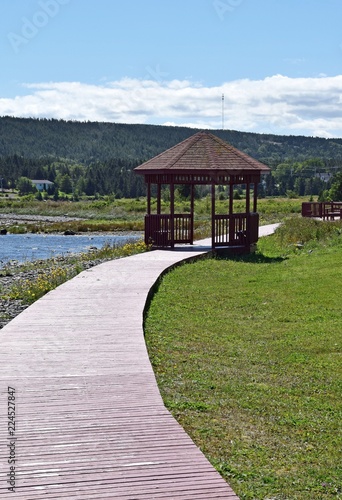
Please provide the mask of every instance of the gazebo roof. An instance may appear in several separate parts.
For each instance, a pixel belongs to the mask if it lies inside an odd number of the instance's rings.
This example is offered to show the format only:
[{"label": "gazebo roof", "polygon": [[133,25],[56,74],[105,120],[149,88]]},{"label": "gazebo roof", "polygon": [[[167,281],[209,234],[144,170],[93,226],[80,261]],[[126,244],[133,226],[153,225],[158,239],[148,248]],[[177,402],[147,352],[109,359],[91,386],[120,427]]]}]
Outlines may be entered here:
[{"label": "gazebo roof", "polygon": [[203,174],[224,172],[232,175],[246,173],[268,173],[271,169],[257,160],[240,151],[221,139],[208,132],[199,132],[194,135],[135,168],[136,173],[143,174],[170,173],[168,174],[186,173]]}]

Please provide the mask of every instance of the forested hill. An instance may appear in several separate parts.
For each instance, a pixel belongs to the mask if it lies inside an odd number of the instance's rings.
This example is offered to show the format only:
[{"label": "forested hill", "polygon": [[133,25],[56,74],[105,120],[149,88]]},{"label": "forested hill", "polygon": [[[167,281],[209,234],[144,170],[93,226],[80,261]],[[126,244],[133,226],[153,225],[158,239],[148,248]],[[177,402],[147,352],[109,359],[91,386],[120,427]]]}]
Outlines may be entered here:
[{"label": "forested hill", "polygon": [[[132,173],[136,166],[189,137],[198,131],[193,128],[89,122],[78,122],[49,119],[29,119],[6,117],[0,117],[0,170],[1,188],[8,189],[18,188],[21,195],[33,192],[32,179],[46,179],[54,183],[47,194],[56,198],[71,194],[74,200],[84,195],[89,196],[115,195],[133,198],[145,194],[143,178]],[[330,177],[342,169],[342,139],[328,139],[297,136],[279,136],[268,134],[259,134],[225,130],[212,130],[211,132],[241,150],[271,167],[273,173],[267,177],[265,195],[304,194],[318,194],[330,188]]]},{"label": "forested hill", "polygon": [[[29,159],[49,158],[74,160],[84,165],[119,158],[124,160],[143,161],[150,158],[194,134],[198,131],[193,128],[89,122],[78,122],[49,119],[30,119],[6,117],[0,117],[0,158],[16,155]],[[295,161],[302,161],[313,158],[318,158],[326,160],[342,160],[342,139],[329,139],[299,136],[280,136],[268,134],[259,134],[225,130],[212,130],[211,132],[243,151],[273,167],[286,160]]]}]

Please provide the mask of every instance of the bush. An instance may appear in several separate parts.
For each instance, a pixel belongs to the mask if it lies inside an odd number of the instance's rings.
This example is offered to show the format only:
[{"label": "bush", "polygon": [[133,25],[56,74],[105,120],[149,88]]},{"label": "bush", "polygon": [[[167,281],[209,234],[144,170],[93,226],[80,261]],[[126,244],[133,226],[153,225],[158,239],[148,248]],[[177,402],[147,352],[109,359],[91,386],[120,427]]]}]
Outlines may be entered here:
[{"label": "bush", "polygon": [[341,235],[342,229],[342,221],[331,222],[305,218],[289,218],[276,230],[275,237],[283,246],[293,244],[299,243],[303,244],[314,241],[323,241],[329,238],[338,237]]}]

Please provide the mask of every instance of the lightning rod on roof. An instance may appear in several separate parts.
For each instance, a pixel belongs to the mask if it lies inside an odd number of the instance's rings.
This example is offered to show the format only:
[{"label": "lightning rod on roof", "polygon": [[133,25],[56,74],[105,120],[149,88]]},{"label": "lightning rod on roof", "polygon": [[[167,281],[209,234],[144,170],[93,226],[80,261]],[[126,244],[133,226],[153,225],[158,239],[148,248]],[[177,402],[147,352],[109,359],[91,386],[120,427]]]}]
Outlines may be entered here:
[{"label": "lightning rod on roof", "polygon": [[224,94],[222,94],[222,130],[224,130]]}]

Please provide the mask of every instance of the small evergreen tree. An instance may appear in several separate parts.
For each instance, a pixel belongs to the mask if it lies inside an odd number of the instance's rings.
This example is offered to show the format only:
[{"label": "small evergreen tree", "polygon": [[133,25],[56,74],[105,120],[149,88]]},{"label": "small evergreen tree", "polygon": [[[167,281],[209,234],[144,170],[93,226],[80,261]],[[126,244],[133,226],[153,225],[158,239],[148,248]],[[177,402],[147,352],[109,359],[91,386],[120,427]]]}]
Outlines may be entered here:
[{"label": "small evergreen tree", "polygon": [[36,188],[32,183],[32,182],[29,178],[25,177],[20,177],[17,182],[16,186],[19,192],[19,195],[22,196],[27,194],[34,193],[38,190]]},{"label": "small evergreen tree", "polygon": [[334,201],[342,201],[342,172],[339,172],[334,175],[332,182],[331,188],[329,192],[330,198]]},{"label": "small evergreen tree", "polygon": [[62,176],[60,186],[61,191],[67,194],[73,193],[72,192],[72,182],[70,176],[67,174],[66,174]]}]

